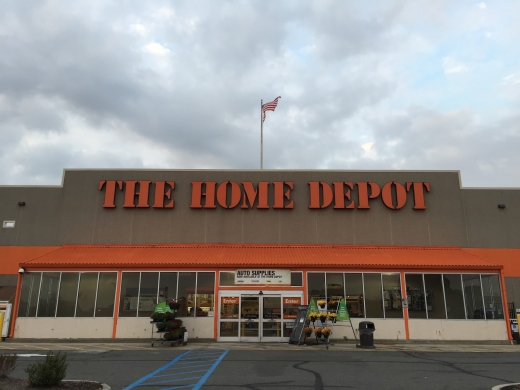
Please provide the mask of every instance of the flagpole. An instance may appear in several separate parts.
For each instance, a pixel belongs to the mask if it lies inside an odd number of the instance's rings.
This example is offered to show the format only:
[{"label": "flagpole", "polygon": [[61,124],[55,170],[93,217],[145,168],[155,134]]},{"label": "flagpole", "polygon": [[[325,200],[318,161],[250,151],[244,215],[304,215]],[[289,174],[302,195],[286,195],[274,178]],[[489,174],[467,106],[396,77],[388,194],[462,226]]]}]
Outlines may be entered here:
[{"label": "flagpole", "polygon": [[261,138],[260,155],[260,168],[262,171],[263,167],[263,121],[262,112],[263,104],[263,100],[261,100],[261,109],[260,111],[261,115],[260,120],[261,118]]}]

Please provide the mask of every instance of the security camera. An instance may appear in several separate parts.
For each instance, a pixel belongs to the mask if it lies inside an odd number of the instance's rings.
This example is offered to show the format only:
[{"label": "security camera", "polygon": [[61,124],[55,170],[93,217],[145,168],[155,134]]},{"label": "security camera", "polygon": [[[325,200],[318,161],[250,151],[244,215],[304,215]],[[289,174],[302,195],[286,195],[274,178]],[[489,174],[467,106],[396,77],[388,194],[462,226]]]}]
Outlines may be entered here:
[{"label": "security camera", "polygon": [[24,268],[20,268],[18,272],[21,274],[22,274],[26,271],[25,270]]}]

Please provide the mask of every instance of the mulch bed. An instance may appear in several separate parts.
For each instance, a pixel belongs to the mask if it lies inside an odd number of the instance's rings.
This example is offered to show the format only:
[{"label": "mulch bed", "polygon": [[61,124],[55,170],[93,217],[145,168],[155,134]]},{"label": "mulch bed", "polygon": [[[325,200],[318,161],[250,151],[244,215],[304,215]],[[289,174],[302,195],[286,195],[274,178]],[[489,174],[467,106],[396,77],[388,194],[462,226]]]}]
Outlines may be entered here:
[{"label": "mulch bed", "polygon": [[97,382],[73,381],[72,382],[66,381],[62,382],[60,385],[52,387],[29,387],[28,381],[22,379],[12,378],[6,377],[8,378],[0,378],[0,389],[5,390],[17,390],[36,389],[59,390],[95,390],[102,389],[102,385]]}]

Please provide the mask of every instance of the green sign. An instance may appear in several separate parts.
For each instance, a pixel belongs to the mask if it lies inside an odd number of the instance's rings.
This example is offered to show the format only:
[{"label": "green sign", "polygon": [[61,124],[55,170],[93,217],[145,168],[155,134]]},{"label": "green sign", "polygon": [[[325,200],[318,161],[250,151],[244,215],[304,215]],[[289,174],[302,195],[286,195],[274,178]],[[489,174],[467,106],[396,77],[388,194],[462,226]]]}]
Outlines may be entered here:
[{"label": "green sign", "polygon": [[314,298],[312,298],[309,305],[309,309],[308,313],[318,313],[319,311],[316,302]]},{"label": "green sign", "polygon": [[337,315],[337,320],[349,320],[349,316],[345,301],[345,299],[341,299],[338,310]]},{"label": "green sign", "polygon": [[164,301],[155,306],[154,311],[154,312],[163,313],[169,312],[173,312],[170,308],[168,304]]}]

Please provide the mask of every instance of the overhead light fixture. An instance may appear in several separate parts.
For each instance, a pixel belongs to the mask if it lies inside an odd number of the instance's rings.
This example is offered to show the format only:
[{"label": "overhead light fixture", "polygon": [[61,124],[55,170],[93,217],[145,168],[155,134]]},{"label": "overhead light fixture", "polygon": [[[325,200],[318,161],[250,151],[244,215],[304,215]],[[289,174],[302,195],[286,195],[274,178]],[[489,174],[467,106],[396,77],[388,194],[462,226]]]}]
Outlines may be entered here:
[{"label": "overhead light fixture", "polygon": [[263,295],[263,291],[261,291],[260,290],[259,295]]},{"label": "overhead light fixture", "polygon": [[18,272],[21,274],[22,274],[26,271],[25,270],[24,268],[20,268]]},{"label": "overhead light fixture", "polygon": [[505,204],[498,204],[498,208],[503,209],[506,207]]},{"label": "overhead light fixture", "polygon": [[18,206],[25,206],[26,203],[24,201],[20,201],[19,203],[18,201]]}]

